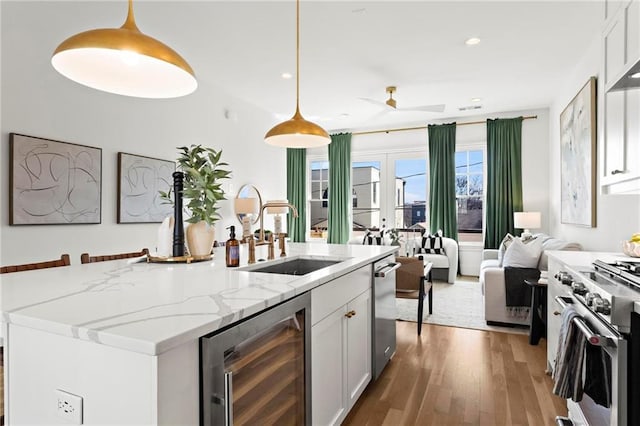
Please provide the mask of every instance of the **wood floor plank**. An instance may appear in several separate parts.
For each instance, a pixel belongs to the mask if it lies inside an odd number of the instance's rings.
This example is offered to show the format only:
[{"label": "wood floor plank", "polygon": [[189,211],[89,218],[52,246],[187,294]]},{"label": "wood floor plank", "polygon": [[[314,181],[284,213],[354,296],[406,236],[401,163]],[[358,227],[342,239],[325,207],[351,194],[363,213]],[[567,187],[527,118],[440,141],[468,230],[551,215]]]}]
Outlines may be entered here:
[{"label": "wood floor plank", "polygon": [[543,338],[537,346],[528,345],[528,335],[474,330],[424,324],[421,337],[417,336],[415,323],[398,321],[397,326],[397,353],[378,380],[370,384],[343,424],[348,425],[438,426],[445,425],[531,425],[554,425],[555,415],[567,415],[565,401],[551,393],[552,381],[546,374],[546,342]]}]

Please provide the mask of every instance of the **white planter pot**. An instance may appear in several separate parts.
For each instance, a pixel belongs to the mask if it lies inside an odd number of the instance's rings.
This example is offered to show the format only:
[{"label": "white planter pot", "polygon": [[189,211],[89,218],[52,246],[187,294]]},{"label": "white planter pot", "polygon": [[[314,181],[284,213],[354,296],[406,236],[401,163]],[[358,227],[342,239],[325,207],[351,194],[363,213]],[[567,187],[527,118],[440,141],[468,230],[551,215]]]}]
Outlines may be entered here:
[{"label": "white planter pot", "polygon": [[213,226],[209,225],[204,221],[189,224],[185,231],[185,236],[189,254],[193,256],[202,256],[211,254],[215,237],[215,230]]}]

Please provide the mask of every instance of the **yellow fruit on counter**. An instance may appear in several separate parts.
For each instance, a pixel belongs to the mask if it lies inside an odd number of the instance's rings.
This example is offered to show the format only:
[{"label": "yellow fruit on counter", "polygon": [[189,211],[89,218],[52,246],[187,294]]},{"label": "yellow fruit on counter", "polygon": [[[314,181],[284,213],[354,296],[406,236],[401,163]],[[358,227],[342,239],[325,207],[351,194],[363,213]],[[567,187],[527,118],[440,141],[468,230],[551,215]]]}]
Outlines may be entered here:
[{"label": "yellow fruit on counter", "polygon": [[633,242],[640,242],[640,233],[634,233],[631,237],[630,241]]}]

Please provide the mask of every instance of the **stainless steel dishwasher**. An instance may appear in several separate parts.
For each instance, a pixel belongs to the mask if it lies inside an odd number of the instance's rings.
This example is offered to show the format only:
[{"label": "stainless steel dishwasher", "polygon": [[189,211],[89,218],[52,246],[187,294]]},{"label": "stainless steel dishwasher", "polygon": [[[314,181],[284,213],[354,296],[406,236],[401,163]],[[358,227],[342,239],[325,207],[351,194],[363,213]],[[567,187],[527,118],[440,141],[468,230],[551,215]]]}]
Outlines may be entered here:
[{"label": "stainless steel dishwasher", "polygon": [[391,255],[373,264],[373,278],[372,289],[374,301],[372,310],[373,318],[372,347],[372,361],[373,377],[375,381],[379,377],[387,363],[396,351],[396,315],[395,292],[395,271],[400,267],[400,263],[395,262],[395,256]]}]

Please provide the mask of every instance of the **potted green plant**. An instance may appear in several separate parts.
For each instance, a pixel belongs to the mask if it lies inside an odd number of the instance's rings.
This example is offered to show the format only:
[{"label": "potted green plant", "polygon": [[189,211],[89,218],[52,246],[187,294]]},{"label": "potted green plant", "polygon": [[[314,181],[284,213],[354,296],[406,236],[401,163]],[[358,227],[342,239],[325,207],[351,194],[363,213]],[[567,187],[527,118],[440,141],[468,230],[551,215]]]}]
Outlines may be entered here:
[{"label": "potted green plant", "polygon": [[[180,153],[177,159],[178,169],[184,173],[183,197],[185,208],[189,213],[189,217],[186,221],[190,224],[185,231],[186,240],[189,252],[193,256],[205,255],[210,254],[215,237],[214,226],[215,222],[221,218],[219,212],[219,202],[226,199],[221,180],[230,178],[231,172],[224,167],[229,165],[221,160],[222,151],[217,151],[211,148],[193,144],[189,147],[177,147]],[[171,190],[164,192],[160,191],[160,197],[172,203]]]},{"label": "potted green plant", "polygon": [[402,236],[397,228],[392,228],[388,230],[388,234],[391,241],[391,245],[396,246],[400,246],[402,241]]}]

